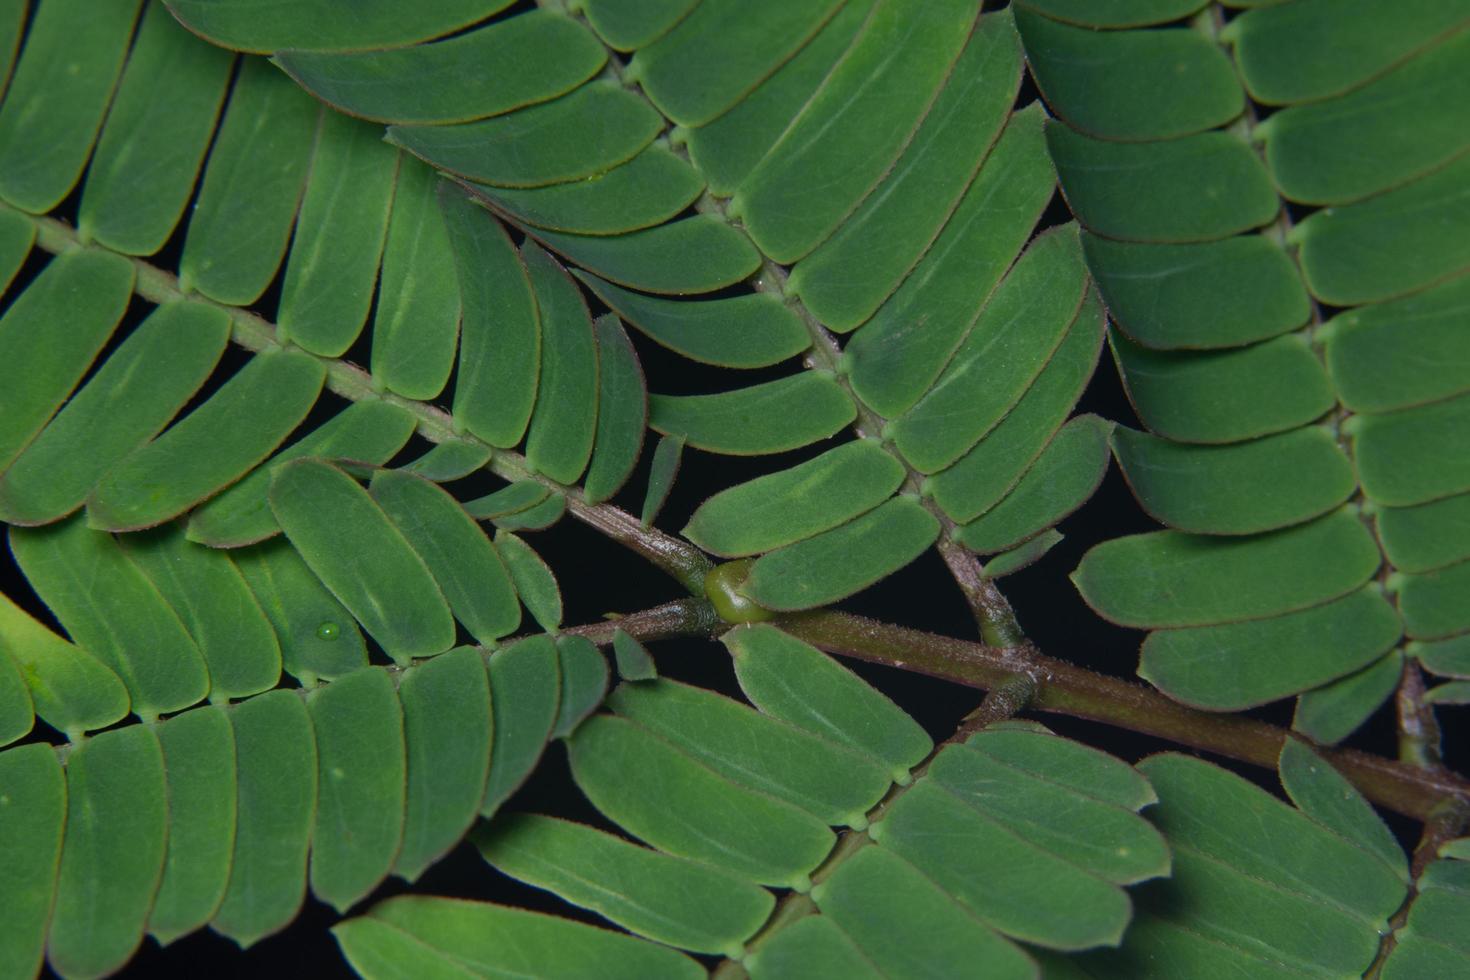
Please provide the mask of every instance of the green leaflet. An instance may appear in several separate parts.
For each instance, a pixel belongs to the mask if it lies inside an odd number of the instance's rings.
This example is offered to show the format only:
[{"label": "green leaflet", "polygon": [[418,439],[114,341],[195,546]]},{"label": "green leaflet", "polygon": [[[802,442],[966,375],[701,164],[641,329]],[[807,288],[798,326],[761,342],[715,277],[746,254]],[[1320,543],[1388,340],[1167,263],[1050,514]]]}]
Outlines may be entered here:
[{"label": "green leaflet", "polygon": [[1462,837],[1452,841],[1447,842],[1440,846],[1438,853],[1443,857],[1452,857],[1464,860],[1467,852],[1467,839]]},{"label": "green leaflet", "polygon": [[1404,573],[1430,571],[1470,557],[1470,494],[1462,494],[1406,508],[1386,507],[1376,511],[1375,524],[1380,542],[1391,564]]},{"label": "green leaflet", "polygon": [[128,713],[130,702],[127,689],[115,673],[90,653],[60,638],[39,623],[5,596],[0,595],[0,644],[15,664],[28,686],[35,713],[54,728],[75,740],[85,731],[107,727]]},{"label": "green leaflet", "polygon": [[1470,704],[1470,684],[1462,681],[1458,681],[1438,685],[1425,692],[1423,701],[1427,704],[1450,706]]},{"label": "green leaflet", "polygon": [[[672,142],[686,144],[691,156],[708,182],[711,194],[728,198],[757,164],[763,159],[823,81],[867,19],[875,0],[850,0],[839,7],[817,34],[784,64],[724,114],[697,128],[674,127],[670,135]],[[642,9],[652,5],[646,0],[633,0]]]},{"label": "green leaflet", "polygon": [[1152,633],[1143,641],[1138,674],[1177,700],[1211,710],[1239,710],[1320,686],[1345,676],[1377,660],[1400,640],[1403,628],[1398,615],[1376,587],[1371,584],[1334,602],[1272,618],[1196,628],[1165,630]]},{"label": "green leaflet", "polygon": [[466,503],[464,508],[476,520],[492,520],[524,511],[544,501],[550,494],[550,489],[543,483],[530,478],[519,480],[485,496]]},{"label": "green leaflet", "polygon": [[1470,636],[1463,635],[1454,638],[1427,643],[1414,641],[1406,645],[1406,650],[1416,657],[1431,672],[1442,675],[1463,678],[1470,677]]},{"label": "green leaflet", "polygon": [[926,778],[900,796],[870,832],[885,850],[911,863],[985,923],[1009,935],[1053,948],[1078,949],[1118,942],[1132,910],[1121,889],[1093,875],[968,805],[965,801]]},{"label": "green leaflet", "polygon": [[1443,285],[1395,301],[1354,309],[1335,316],[1324,328],[1326,361],[1342,402],[1357,412],[1382,412],[1428,402],[1470,391],[1470,358],[1463,341],[1463,319],[1470,306],[1470,276],[1461,276]]},{"label": "green leaflet", "polygon": [[591,320],[581,294],[563,267],[529,240],[522,248],[522,258],[527,269],[540,314],[543,339],[537,395],[526,440],[525,456],[533,472],[542,473],[563,484],[575,484],[588,464],[593,446],[598,395],[598,354]]},{"label": "green leaflet", "polygon": [[551,570],[530,546],[512,533],[497,531],[495,545],[509,572],[523,603],[544,630],[555,631],[560,627],[563,613],[562,597],[554,575]]},{"label": "green leaflet", "polygon": [[360,976],[374,980],[408,980],[415,977],[424,980],[474,980],[478,975],[445,954],[436,951],[404,931],[375,920],[364,917],[343,920],[330,929],[348,963]]},{"label": "green leaflet", "polygon": [[90,530],[76,517],[64,523],[43,529],[10,528],[10,547],[25,577],[77,643],[118,674],[128,688],[134,712],[145,719],[194,704],[206,694],[210,685],[201,654],[173,610],[148,579],[126,559],[120,545],[110,535]]},{"label": "green leaflet", "polygon": [[121,968],[141,943],[153,897],[164,868],[167,813],[162,753],[156,735],[145,726],[132,726],[93,736],[67,758],[67,813],[46,955],[61,975],[100,976]]},{"label": "green leaflet", "polygon": [[1115,322],[1127,336],[1146,347],[1160,350],[1234,347],[1273,337],[1305,324],[1310,314],[1309,300],[1297,271],[1282,248],[1263,235],[1243,235],[1212,242],[1174,245],[1117,242],[1084,232],[1082,241],[1088,264]]},{"label": "green leaflet", "polygon": [[436,199],[437,175],[428,167],[407,157],[399,161],[398,179],[383,256],[372,333],[371,370],[375,382],[407,398],[430,399],[441,393],[452,371],[458,336],[461,307],[458,283],[448,233]]},{"label": "green leaflet", "polygon": [[[151,255],[165,243],[181,217],[209,144],[235,59],[228,53],[198,42],[159,4],[146,9],[87,176],[76,225],[83,240],[94,238],[111,249],[135,255]],[[170,91],[170,98],[157,98],[158,91]]]},{"label": "green leaflet", "polygon": [[1350,592],[1368,580],[1382,560],[1371,535],[1351,510],[1342,510],[1288,530],[1241,538],[1209,538],[1167,530],[1106,541],[1089,551],[1071,577],[1084,598],[1101,616],[1120,624],[1144,628],[1218,624],[1272,616],[1316,606]]},{"label": "green leaflet", "polygon": [[1025,0],[1025,7],[1036,9],[1059,20],[1080,25],[1104,28],[1147,26],[1182,19],[1205,5],[1203,0],[1123,0],[1100,7],[1089,0]]},{"label": "green leaflet", "polygon": [[369,893],[388,873],[401,844],[405,805],[405,753],[402,715],[393,681],[383,669],[372,667],[352,673],[312,692],[306,700],[317,745],[318,795],[310,865],[312,893],[342,912]]},{"label": "green leaflet", "polygon": [[657,142],[642,150],[636,157],[601,174],[583,180],[534,188],[502,188],[476,184],[471,191],[518,221],[549,230],[585,235],[614,235],[656,225],[674,217],[694,202],[705,186],[698,172]]},{"label": "green leaflet", "polygon": [[220,700],[249,696],[274,687],[281,674],[281,653],[272,627],[251,590],[227,554],[186,541],[181,526],[172,524],[148,533],[128,535],[119,539],[126,557],[141,570],[183,623],[202,655],[209,672],[211,699]]},{"label": "green leaflet", "polygon": [[[894,417],[909,409],[931,387],[971,328],[992,290],[1010,268],[1055,189],[1055,177],[1041,133],[1042,110],[1037,107],[1013,116],[942,232],[904,282],[841,353],[858,397],[883,416]],[[913,322],[923,316],[923,331],[914,331]]]},{"label": "green leaflet", "polygon": [[730,455],[765,455],[798,448],[836,434],[856,417],[856,407],[832,375],[815,371],[805,371],[778,380],[717,394],[686,396],[651,395],[649,425],[661,433],[683,435],[690,447]]},{"label": "green leaflet", "polygon": [[1025,542],[986,561],[981,569],[983,575],[988,578],[999,578],[1030,566],[1041,559],[1053,547],[1063,539],[1063,535],[1054,529],[1050,529]]},{"label": "green leaflet", "polygon": [[515,631],[521,622],[520,607],[511,578],[489,538],[449,493],[424,479],[394,469],[375,472],[369,487],[370,495],[428,567],[455,616],[482,643],[488,644]]},{"label": "green leaflet", "polygon": [[932,545],[940,532],[939,522],[915,500],[906,496],[894,498],[848,523],[764,555],[756,560],[740,592],[762,607],[775,610],[794,610],[821,607],[853,594],[909,564]]},{"label": "green leaflet", "polygon": [[277,321],[277,339],[294,342],[308,351],[327,357],[339,357],[353,344],[364,325],[374,293],[399,163],[399,154],[382,142],[378,128],[336,113],[326,113],[322,121],[286,269]]},{"label": "green leaflet", "polygon": [[757,950],[745,958],[743,965],[754,980],[774,980],[778,978],[799,976],[819,980],[881,980],[881,976],[830,916],[805,916],[780,929],[764,941]]},{"label": "green leaflet", "polygon": [[180,302],[161,305],[125,340],[81,390],[61,410],[0,477],[0,517],[12,524],[37,524],[51,522],[74,511],[111,466],[157,434],[203,384],[219,360],[229,335],[229,316],[200,304]]},{"label": "green leaflet", "polygon": [[645,529],[651,527],[668,498],[677,476],[685,443],[684,437],[665,435],[658,441],[651,461],[649,479],[641,511],[640,522]]},{"label": "green leaflet", "polygon": [[778,298],[762,292],[719,299],[690,302],[653,297],[620,288],[577,269],[576,276],[604,302],[648,337],[692,360],[732,368],[757,368],[777,363],[810,348],[811,338],[797,313]]},{"label": "green leaflet", "polygon": [[1267,162],[1283,195],[1293,200],[1316,204],[1342,204],[1387,190],[1434,170],[1470,146],[1470,86],[1465,69],[1470,60],[1470,37],[1461,32],[1356,91],[1327,101],[1286,108],[1256,127],[1253,137],[1264,141]]},{"label": "green leaflet", "polygon": [[526,779],[540,758],[558,717],[561,686],[559,659],[554,642],[549,635],[531,636],[490,656],[487,661],[494,727],[488,781],[478,807],[482,814],[491,815]]},{"label": "green leaflet", "polygon": [[[778,263],[791,264],[825,240],[884,175],[911,139],[953,66],[977,13],[973,5],[955,0],[939,0],[917,12],[898,3],[880,3],[855,42],[762,162],[750,173],[730,201],[728,213],[742,221],[764,253]],[[706,121],[675,117],[679,123]]]},{"label": "green leaflet", "polygon": [[561,679],[560,701],[558,714],[551,738],[569,738],[580,723],[601,704],[607,693],[610,672],[605,660],[595,644],[581,636],[566,635],[557,638],[556,643]]},{"label": "green leaflet", "polygon": [[[25,23],[27,11],[25,5],[15,0],[11,0],[0,15],[0,52],[0,63],[8,74],[14,62]],[[1,94],[4,87],[0,87]]]},{"label": "green leaflet", "polygon": [[306,47],[325,50],[346,50],[407,45],[455,31],[509,6],[508,0],[433,0],[408,8],[389,0],[367,0],[348,10],[329,0],[300,0],[283,9],[270,8],[270,16],[262,16],[260,5],[252,0],[168,0],[172,12],[192,30],[217,44],[253,52],[268,52],[283,48]]},{"label": "green leaflet", "polygon": [[537,187],[595,176],[637,155],[658,133],[662,120],[643,100],[615,83],[598,81],[580,87],[555,100],[482,121],[449,126],[390,126],[386,138],[436,167],[477,182],[508,187]]},{"label": "green leaflet", "polygon": [[642,449],[647,420],[647,397],[646,384],[636,352],[616,316],[608,314],[593,321],[598,355],[599,399],[597,410],[597,427],[591,459],[583,481],[583,496],[588,504],[602,503],[618,492],[636,467]]},{"label": "green leaflet", "polygon": [[[789,887],[805,884],[811,872],[832,847],[835,837],[823,822],[785,802],[738,786],[637,724],[600,714],[586,721],[568,744],[573,778],[599,811],[634,835],[668,853],[709,863],[761,883]],[[666,795],[675,788],[676,798]]]},{"label": "green leaflet", "polygon": [[772,0],[755,0],[742,6],[700,5],[637,55],[628,66],[625,77],[638,83],[660,109],[675,122],[687,126],[703,124],[717,117],[795,53],[833,13],[837,2],[826,0],[795,6]]},{"label": "green leaflet", "polygon": [[1378,503],[1397,506],[1417,504],[1470,490],[1470,394],[1458,398],[1386,414],[1357,416],[1348,423],[1360,482],[1367,497]]},{"label": "green leaflet", "polygon": [[318,678],[331,680],[367,664],[367,651],[361,634],[349,612],[335,599],[287,541],[279,540],[236,552],[232,557],[275,629],[284,669],[298,679],[304,687],[314,686]]},{"label": "green leaflet", "polygon": [[438,483],[451,482],[471,474],[485,466],[493,456],[494,452],[490,446],[471,440],[451,438],[435,445],[427,452],[399,469],[404,472]]},{"label": "green leaflet", "polygon": [[7,289],[31,251],[36,238],[37,226],[29,217],[13,210],[0,211],[0,285]]},{"label": "green leaflet", "polygon": [[[345,925],[359,927],[352,935],[354,944],[386,930],[417,939],[419,944],[394,946],[399,955],[389,958],[394,972],[371,972],[368,979],[422,975],[424,964],[432,964],[436,977],[512,975],[529,969],[548,980],[575,980],[592,975],[614,980],[697,980],[706,973],[700,965],[674,950],[618,933],[527,910],[445,898],[402,896],[375,905],[365,917],[350,920]],[[528,964],[527,950],[536,951]],[[452,969],[439,969],[439,962]]]},{"label": "green leaflet", "polygon": [[1361,670],[1316,689],[1303,693],[1298,700],[1292,726],[1319,744],[1332,745],[1342,740],[1354,731],[1392,695],[1403,674],[1403,655],[1396,650]]},{"label": "green leaflet", "polygon": [[[595,74],[606,61],[606,52],[587,31],[566,17],[545,11],[531,11],[433,43],[341,54],[312,51],[282,51],[274,60],[301,85],[330,105],[352,115],[389,123],[444,123],[463,122],[497,115],[563,94]],[[302,47],[320,47],[315,38]],[[495,72],[485,72],[484,65],[495,65]]]},{"label": "green leaflet", "polygon": [[[1255,99],[1272,104],[1313,101],[1357,86],[1464,23],[1470,16],[1463,3],[1432,0],[1408,0],[1397,7],[1394,19],[1381,21],[1372,15],[1378,11],[1370,0],[1307,0],[1297,3],[1251,11],[1234,20],[1222,33],[1222,38],[1233,45],[1243,80]],[[1301,58],[1304,43],[1316,48],[1343,52],[1346,57],[1329,59]]]},{"label": "green leaflet", "polygon": [[702,214],[617,236],[576,235],[533,229],[531,233],[545,245],[590,271],[619,284],[648,292],[681,295],[709,292],[736,284],[758,270],[762,258],[743,232],[715,215]]},{"label": "green leaflet", "polygon": [[475,841],[486,860],[503,873],[554,892],[568,901],[593,910],[621,926],[647,938],[697,952],[740,956],[743,941],[758,929],[774,907],[774,897],[764,889],[718,869],[637,846],[612,835],[568,821],[528,814],[509,815],[475,834]]},{"label": "green leaflet", "polygon": [[918,402],[884,430],[908,461],[921,472],[933,473],[955,462],[1008,413],[1053,355],[1077,316],[1087,291],[1087,279],[1075,225],[1069,225],[1040,235],[997,287],[942,373]]},{"label": "green leaflet", "polygon": [[1405,855],[1393,835],[1368,803],[1348,781],[1300,740],[1287,738],[1280,755],[1279,773],[1282,784],[1293,802],[1303,813],[1379,858],[1393,870],[1401,880],[1408,882],[1409,868]]},{"label": "green leaflet", "polygon": [[88,525],[114,531],[145,529],[165,522],[223,490],[268,457],[306,416],[320,393],[326,375],[322,363],[300,352],[278,348],[259,353],[205,402],[158,437],[137,449],[111,469],[86,500]]},{"label": "green leaflet", "polygon": [[[831,919],[882,976],[941,976],[956,963],[963,963],[985,976],[1005,980],[1036,977],[1036,967],[1022,950],[982,925],[964,906],[918,869],[884,847],[866,847],[843,862],[831,876],[812,891],[824,919]],[[933,938],[913,947],[910,937],[919,933]]]},{"label": "green leaflet", "polygon": [[1090,291],[1064,339],[1036,379],[1001,421],[953,465],[926,479],[921,487],[953,520],[969,521],[992,508],[1014,489],[1056,433],[1088,383],[1100,354],[1105,318],[1096,290]]},{"label": "green leaflet", "polygon": [[1051,527],[1084,503],[1100,484],[1110,462],[1108,442],[1114,424],[1092,415],[1082,415],[1063,426],[1009,495],[980,517],[958,529],[958,541],[977,553],[995,553],[1013,547]]},{"label": "green leaflet", "polygon": [[1066,787],[1075,794],[1136,811],[1157,801],[1157,796],[1147,780],[1133,767],[1113,756],[1078,742],[1055,737],[1043,727],[1018,723],[1013,726],[994,724],[972,736],[965,743],[966,749],[989,756],[1011,769]]},{"label": "green leaflet", "polygon": [[272,281],[287,247],[312,158],[322,108],[281,73],[260,59],[243,59],[190,220],[179,268],[179,286],[186,295],[194,289],[217,302],[242,305],[256,301]]},{"label": "green leaflet", "polygon": [[83,170],[123,65],[140,5],[138,0],[111,3],[100,10],[88,0],[63,0],[35,13],[0,116],[0,198],[34,214],[48,212],[66,197]]},{"label": "green leaflet", "polygon": [[309,456],[379,465],[387,462],[408,442],[417,422],[411,413],[398,406],[378,399],[352,403],[309,434],[281,450],[237,482],[190,513],[188,524],[188,538],[215,547],[234,548],[259,542],[279,533],[280,527],[269,505],[269,490],[272,476],[285,462]]},{"label": "green leaflet", "polygon": [[541,325],[527,271],[500,222],[446,181],[440,185],[439,197],[458,271],[463,314],[459,361],[453,406],[456,430],[467,430],[498,448],[508,448],[521,443],[534,406],[541,353]]},{"label": "green leaflet", "polygon": [[228,714],[222,708],[210,706],[194,709],[174,717],[156,729],[164,758],[169,818],[167,849],[162,878],[149,915],[148,930],[163,945],[206,924],[214,915],[227,887],[236,823],[236,777],[235,744]]},{"label": "green leaflet", "polygon": [[[11,304],[0,319],[0,471],[8,467],[44,427],[77,385],[118,324],[131,297],[134,275],[129,262],[117,255],[86,249],[54,258]],[[54,326],[60,322],[68,324],[68,329],[59,331]]]},{"label": "green leaflet", "polygon": [[[1150,815],[1153,822],[1177,846],[1208,856],[1261,880],[1315,901],[1334,906],[1368,922],[1385,919],[1396,909],[1406,887],[1401,875],[1353,841],[1329,832],[1244,779],[1205,762],[1175,754],[1163,754],[1139,765],[1161,799]],[[1369,936],[1372,947],[1376,949],[1377,936]]]},{"label": "green leaflet", "polygon": [[9,801],[0,820],[0,869],[7,884],[7,913],[0,921],[0,959],[10,968],[28,975],[40,971],[53,902],[67,805],[65,775],[52,747],[43,743],[32,743],[0,752],[0,779]]},{"label": "green leaflet", "polygon": [[501,531],[532,531],[545,529],[557,523],[565,514],[567,506],[567,498],[562,493],[552,493],[545,500],[509,515],[494,519],[495,526]]},{"label": "green leaflet", "polygon": [[[1157,520],[1179,530],[1212,534],[1248,534],[1290,526],[1328,512],[1354,493],[1357,481],[1352,464],[1338,447],[1334,434],[1323,427],[1302,427],[1281,434],[1224,446],[1201,446],[1176,443],[1119,426],[1113,434],[1113,448],[1124,475],[1144,510]],[[1270,495],[1255,493],[1253,488],[1271,486]]]},{"label": "green leaflet", "polygon": [[589,504],[599,504],[620,490],[637,465],[648,417],[648,394],[638,356],[617,316],[599,316],[592,325],[597,339],[598,402],[597,407],[597,434],[592,442],[592,459],[582,484],[582,495]]},{"label": "green leaflet", "polygon": [[1075,214],[1088,229],[1111,238],[1142,242],[1193,242],[1213,240],[1267,224],[1276,216],[1281,204],[1261,162],[1243,140],[1229,133],[1214,131],[1158,143],[1116,143],[1088,138],[1054,121],[1046,126],[1047,139],[1064,193]]},{"label": "green leaflet", "polygon": [[[1018,837],[1035,844],[1071,864],[1118,886],[1167,875],[1170,853],[1158,833],[1135,812],[1140,800],[1152,803],[1152,794],[1136,793],[1131,800],[1108,800],[1086,787],[1061,785],[1047,775],[1046,769],[1077,763],[1079,757],[1094,756],[1084,763],[1089,773],[1116,783],[1137,775],[1114,758],[1042,732],[979,731],[959,747],[946,748],[936,756],[927,775],[940,787]],[[1039,771],[1019,771],[1003,758],[1011,738],[1029,739],[1036,754],[1050,763]],[[991,751],[986,742],[999,741],[999,747]]]},{"label": "green leaflet", "polygon": [[[1174,847],[1175,875],[1146,891],[1140,921],[1130,932],[1121,954],[1101,954],[1104,976],[1125,975],[1151,957],[1168,956],[1193,974],[1212,949],[1234,947],[1233,955],[1261,968],[1246,975],[1281,975],[1314,968],[1352,975],[1367,968],[1379,948],[1379,931],[1406,891],[1400,877],[1374,854],[1332,832],[1238,777],[1198,760],[1168,753],[1153,757],[1140,766],[1158,791],[1161,801],[1150,817]],[[1184,941],[1179,929],[1213,942],[1203,947]]]},{"label": "green leaflet", "polygon": [[295,692],[278,689],[232,707],[230,714],[236,746],[238,813],[229,883],[211,927],[245,947],[287,925],[296,915],[305,897],[308,847],[317,803],[317,751],[307,707]]},{"label": "green leaflet", "polygon": [[945,84],[909,145],[882,181],[881,190],[869,196],[822,245],[792,268],[787,292],[798,296],[820,321],[838,331],[851,330],[869,318],[894,290],[942,229],[1006,121],[1021,75],[1020,47],[1010,15],[1002,13],[980,20]]},{"label": "green leaflet", "polygon": [[1181,442],[1223,443],[1258,437],[1304,425],[1331,410],[1335,400],[1330,380],[1306,341],[1297,334],[1283,336],[1247,347],[1220,351],[1193,352],[1154,351],[1138,346],[1115,330],[1110,333],[1110,343],[1132,405],[1145,425],[1156,434]]},{"label": "green leaflet", "polygon": [[619,51],[630,51],[647,46],[674,26],[696,5],[697,0],[580,0],[578,6],[593,28],[607,44]]},{"label": "green leaflet", "polygon": [[402,706],[404,740],[406,748],[406,803],[402,831],[402,846],[394,859],[393,872],[410,882],[458,842],[479,812],[489,771],[492,733],[491,696],[483,655],[473,647],[461,647],[407,670],[400,681],[397,694]]},{"label": "green leaflet", "polygon": [[20,665],[9,655],[0,656],[0,745],[5,745],[15,741],[31,731],[35,718],[32,699],[25,681],[20,672]]},{"label": "green leaflet", "polygon": [[656,666],[650,653],[639,640],[619,628],[613,633],[613,645],[618,676],[625,680],[634,682],[654,680],[658,677]]},{"label": "green leaflet", "polygon": [[1311,292],[1326,304],[1347,306],[1393,298],[1424,288],[1470,267],[1470,242],[1457,232],[1470,220],[1470,203],[1462,192],[1470,172],[1470,155],[1462,158],[1414,182],[1357,203],[1317,211],[1290,231],[1287,243],[1299,246],[1299,262]]},{"label": "green leaflet", "polygon": [[1466,609],[1465,596],[1470,593],[1470,562],[1461,562],[1439,570],[1422,574],[1390,577],[1389,586],[1397,592],[1398,607],[1403,616],[1407,634],[1417,639],[1437,639],[1470,630],[1470,612]]},{"label": "green leaflet", "polygon": [[608,706],[614,713],[654,732],[735,783],[796,805],[829,825],[867,826],[866,815],[891,785],[886,768],[844,746],[833,743],[712,692],[665,680],[654,683],[621,686],[609,697]]},{"label": "green leaflet", "polygon": [[[1189,27],[1148,31],[1099,31],[1069,26],[1023,9],[1017,12],[1017,25],[1025,41],[1029,62],[1045,97],[1057,115],[1079,131],[1101,138],[1119,140],[1161,140],[1197,133],[1230,121],[1243,111],[1245,101],[1230,61],[1218,45],[1202,32]],[[1170,84],[1158,84],[1164,76]]]},{"label": "green leaflet", "polygon": [[744,694],[763,712],[834,742],[853,748],[888,767],[894,782],[909,783],[909,771],[932,752],[933,743],[914,720],[884,695],[841,664],[811,646],[768,625],[756,624],[735,628],[720,637],[734,659],[736,673]]},{"label": "green leaflet", "polygon": [[383,511],[351,476],[320,460],[302,459],[283,465],[272,478],[271,505],[288,539],[323,583],[398,663],[447,650],[454,643],[454,624],[442,593],[424,562]]},{"label": "green leaflet", "polygon": [[755,555],[805,539],[860,516],[888,499],[902,484],[905,473],[901,464],[875,441],[852,441],[790,468],[723,490],[701,504],[681,533],[704,550],[723,557]]}]

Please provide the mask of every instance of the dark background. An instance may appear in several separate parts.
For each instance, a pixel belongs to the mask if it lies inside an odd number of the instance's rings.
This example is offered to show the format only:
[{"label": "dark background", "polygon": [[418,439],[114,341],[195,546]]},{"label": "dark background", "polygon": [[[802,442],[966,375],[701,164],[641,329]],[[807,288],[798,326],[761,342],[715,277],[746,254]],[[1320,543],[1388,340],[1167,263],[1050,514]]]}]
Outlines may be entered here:
[{"label": "dark background", "polygon": [[[1000,581],[1026,632],[1044,653],[1112,675],[1132,677],[1142,633],[1106,624],[1087,608],[1066,578],[1088,548],[1102,540],[1157,527],[1138,509],[1114,465],[1091,501],[1060,525],[1066,538],[1037,564]],[[177,941],[165,951],[149,938],[122,976],[313,977],[353,976],[327,930],[340,916],[309,896],[299,917],[288,929],[245,950],[206,929]],[[567,625],[597,621],[607,612],[631,613],[681,596],[681,587],[635,555],[570,518],[526,537],[556,571],[564,594]],[[841,606],[872,617],[952,636],[974,638],[974,622],[937,552],[930,550],[920,560]],[[516,904],[594,922],[600,920],[490,869],[471,846],[462,844],[411,887],[415,892]],[[699,503],[713,492],[815,455],[829,443],[774,457],[734,458],[689,451],[657,525],[676,534]],[[981,700],[982,692],[903,671],[852,661],[849,665],[905,708],[939,741]],[[683,394],[722,390],[773,379],[800,368],[795,360],[763,370],[736,372],[693,364],[631,332],[653,392]],[[561,744],[552,744],[534,776],[505,806],[509,810],[548,812],[611,829],[572,785]],[[661,674],[739,697],[729,657],[717,642],[677,639],[651,645]],[[1144,736],[1058,715],[1040,718],[1058,733],[1088,742],[1131,761],[1175,746]],[[1106,349],[1096,375],[1077,409],[1139,427]],[[1346,743],[1388,756],[1396,754],[1394,719],[1389,705]],[[56,625],[18,574],[8,549],[0,549],[0,571],[6,593],[49,624]],[[615,502],[636,514],[641,509],[652,439],[638,470]],[[1444,712],[1451,765],[1465,768],[1465,725],[1454,712]],[[495,490],[500,481],[483,474],[450,485],[462,500]],[[233,347],[213,382],[190,405],[198,404],[247,359],[248,353]],[[1279,725],[1290,725],[1293,702],[1289,699],[1248,713]],[[152,308],[137,300],[99,364]],[[38,251],[28,262],[0,308],[40,271],[49,257]],[[175,268],[183,239],[179,236],[150,261],[165,269]],[[326,394],[302,432],[335,413],[343,403]],[[1274,773],[1231,764],[1235,770],[1277,793]],[[253,308],[272,320],[279,297],[280,279]],[[411,888],[392,878],[357,908]],[[1408,847],[1418,834],[1411,821],[1385,816]],[[1043,229],[1071,218],[1058,197],[1046,215]],[[366,366],[370,347],[366,331],[347,359]],[[428,447],[417,437],[394,463],[406,462]],[[75,195],[54,216],[74,221]],[[1017,102],[1023,105],[1036,97],[1028,78]],[[38,722],[38,737],[60,742],[61,737]],[[588,295],[593,316],[606,311]]]}]

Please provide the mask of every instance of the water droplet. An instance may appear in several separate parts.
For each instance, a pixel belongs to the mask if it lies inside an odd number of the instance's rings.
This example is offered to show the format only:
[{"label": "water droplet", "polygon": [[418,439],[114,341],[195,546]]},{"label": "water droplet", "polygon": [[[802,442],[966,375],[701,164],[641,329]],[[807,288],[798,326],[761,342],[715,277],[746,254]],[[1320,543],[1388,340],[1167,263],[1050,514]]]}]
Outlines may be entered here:
[{"label": "water droplet", "polygon": [[335,622],[327,621],[322,623],[317,627],[316,634],[319,639],[325,641],[332,641],[337,639],[341,633],[341,627]]}]

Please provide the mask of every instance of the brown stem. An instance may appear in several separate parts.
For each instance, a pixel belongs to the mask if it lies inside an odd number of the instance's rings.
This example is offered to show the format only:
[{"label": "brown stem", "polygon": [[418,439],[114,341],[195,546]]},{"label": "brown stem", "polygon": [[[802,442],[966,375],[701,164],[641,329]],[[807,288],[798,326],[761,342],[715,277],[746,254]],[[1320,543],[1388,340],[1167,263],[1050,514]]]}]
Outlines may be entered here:
[{"label": "brown stem", "polygon": [[[1142,685],[1096,673],[1037,653],[1019,657],[1017,650],[997,648],[882,623],[842,612],[821,611],[788,617],[778,622],[784,630],[830,652],[894,666],[986,690],[1002,685],[1018,674],[1033,676],[1038,688],[1029,708],[1107,723],[1274,770],[1287,730],[1238,715],[1208,713],[1181,705]],[[1470,801],[1470,781],[1445,769],[1423,769],[1354,750],[1323,748],[1320,752],[1373,802],[1417,819],[1423,819],[1447,797]]]},{"label": "brown stem", "polygon": [[680,636],[713,636],[729,627],[718,616],[709,600],[701,597],[692,597],[674,601],[646,610],[624,616],[611,617],[603,621],[567,629],[564,633],[584,637],[601,646],[612,643],[614,633],[620,629],[641,641],[650,641]]},{"label": "brown stem", "polygon": [[1432,705],[1424,703],[1425,681],[1416,659],[1406,656],[1402,677],[1395,698],[1398,720],[1400,761],[1425,768],[1436,768],[1440,766],[1440,731]]}]

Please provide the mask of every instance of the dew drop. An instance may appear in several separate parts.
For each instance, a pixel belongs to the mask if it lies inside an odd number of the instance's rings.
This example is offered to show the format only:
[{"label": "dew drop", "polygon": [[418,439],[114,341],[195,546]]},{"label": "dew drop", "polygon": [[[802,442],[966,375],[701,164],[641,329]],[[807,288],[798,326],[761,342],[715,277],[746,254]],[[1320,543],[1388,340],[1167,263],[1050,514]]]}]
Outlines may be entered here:
[{"label": "dew drop", "polygon": [[341,635],[341,629],[338,623],[329,621],[325,621],[318,626],[316,632],[318,639],[325,641],[334,641]]}]

